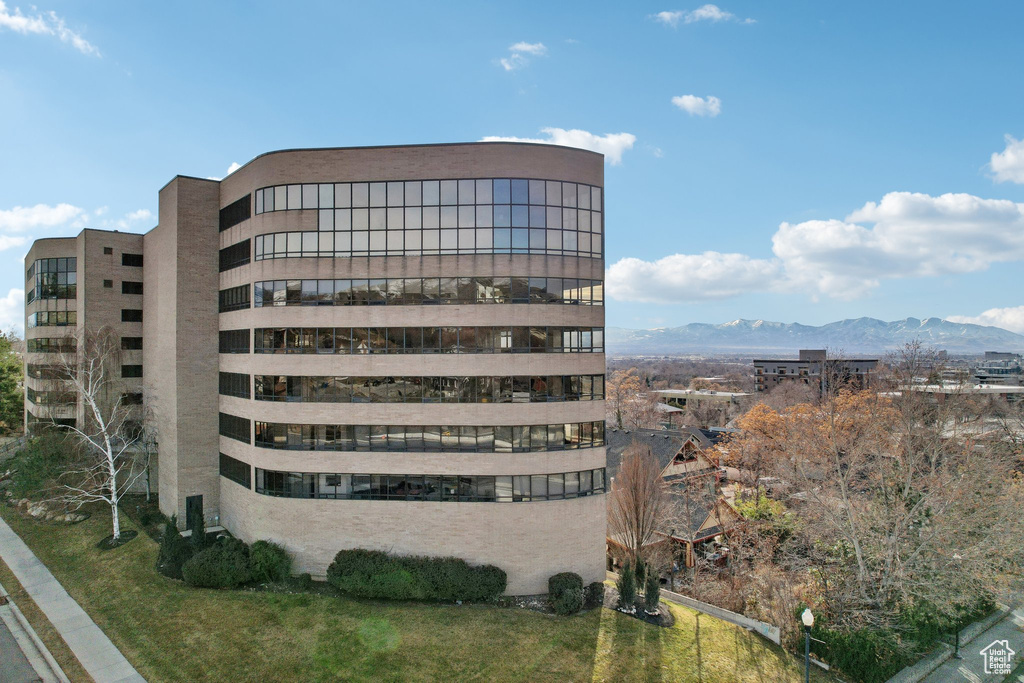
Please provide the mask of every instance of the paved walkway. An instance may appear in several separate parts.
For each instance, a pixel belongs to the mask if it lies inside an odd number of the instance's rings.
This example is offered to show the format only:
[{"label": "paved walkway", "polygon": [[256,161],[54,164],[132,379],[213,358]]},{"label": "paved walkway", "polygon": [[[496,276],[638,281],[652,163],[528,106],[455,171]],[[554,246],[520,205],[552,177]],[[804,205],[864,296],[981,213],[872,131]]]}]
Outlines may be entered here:
[{"label": "paved walkway", "polygon": [[962,645],[960,651],[962,659],[950,659],[924,679],[923,683],[958,683],[963,680],[973,683],[998,682],[1008,678],[1004,675],[986,674],[984,658],[980,651],[995,641],[1007,640],[1010,648],[1016,652],[1010,669],[1014,669],[1024,657],[1024,606],[1019,606],[1004,618],[976,637],[967,645]]},{"label": "paved walkway", "polygon": [[60,634],[89,675],[99,683],[145,683],[145,679],[139,674],[101,630],[6,523],[0,518],[0,556],[36,604]]}]

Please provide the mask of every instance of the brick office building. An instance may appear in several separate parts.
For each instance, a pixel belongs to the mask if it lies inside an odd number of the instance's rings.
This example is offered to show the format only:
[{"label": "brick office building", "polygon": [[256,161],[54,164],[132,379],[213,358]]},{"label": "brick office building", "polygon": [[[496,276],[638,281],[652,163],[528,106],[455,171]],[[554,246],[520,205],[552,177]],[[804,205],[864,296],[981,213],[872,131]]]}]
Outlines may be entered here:
[{"label": "brick office building", "polygon": [[[603,578],[605,521],[603,238],[603,157],[590,151],[509,142],[395,147],[292,150],[263,154],[221,181],[178,176],[159,191],[159,224],[145,235],[87,230],[75,238],[37,240],[27,256],[27,387],[43,393],[52,382],[38,371],[68,329],[109,329],[123,337],[125,391],[143,394],[159,440],[160,509],[184,520],[197,513],[248,542],[263,538],[281,543],[295,555],[297,570],[322,576],[337,550],[361,546],[411,554],[454,555],[507,570],[510,594],[543,593],[550,574],[573,570],[589,582]],[[78,406],[35,403],[29,398],[25,420],[76,419]]]}]

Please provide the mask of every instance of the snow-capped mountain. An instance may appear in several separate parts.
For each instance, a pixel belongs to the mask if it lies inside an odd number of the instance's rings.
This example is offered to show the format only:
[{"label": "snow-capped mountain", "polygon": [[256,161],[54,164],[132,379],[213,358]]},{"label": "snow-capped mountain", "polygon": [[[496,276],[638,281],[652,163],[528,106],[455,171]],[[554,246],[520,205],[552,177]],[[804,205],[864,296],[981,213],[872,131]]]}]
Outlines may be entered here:
[{"label": "snow-capped mountain", "polygon": [[1024,352],[1024,336],[1000,328],[947,321],[939,318],[918,319],[914,318],[890,322],[865,317],[839,321],[819,326],[741,319],[721,324],[693,323],[679,327],[641,330],[609,327],[606,331],[606,348],[609,353],[647,353],[728,352],[763,351],[793,353],[800,349],[821,348],[839,352],[868,352],[879,353],[893,350],[911,341],[920,340],[924,345],[957,353],[978,353],[984,351]]}]

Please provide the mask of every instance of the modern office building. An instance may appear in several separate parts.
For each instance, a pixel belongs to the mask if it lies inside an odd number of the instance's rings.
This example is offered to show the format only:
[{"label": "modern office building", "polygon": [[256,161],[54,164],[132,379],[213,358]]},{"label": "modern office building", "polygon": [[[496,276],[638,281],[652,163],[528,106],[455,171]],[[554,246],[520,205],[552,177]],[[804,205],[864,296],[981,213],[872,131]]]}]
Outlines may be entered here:
[{"label": "modern office building", "polygon": [[[393,147],[290,150],[261,155],[221,181],[178,176],[159,193],[159,224],[144,235],[87,230],[75,238],[36,241],[28,255],[28,387],[41,392],[51,381],[39,370],[61,336],[39,321],[81,330],[107,327],[124,338],[126,387],[143,392],[148,418],[158,431],[160,509],[184,521],[198,513],[246,541],[274,540],[293,552],[297,570],[321,576],[338,549],[362,547],[404,554],[453,555],[506,570],[509,594],[544,593],[550,574],[574,570],[588,582],[603,579],[605,523],[603,236],[603,157],[590,151],[510,142]],[[29,398],[25,419],[53,417],[52,409]],[[64,407],[63,419],[74,419],[74,405]]]},{"label": "modern office building", "polygon": [[869,388],[872,373],[877,367],[878,359],[836,358],[828,359],[826,350],[800,350],[797,359],[756,359],[752,361],[755,378],[755,390],[759,392],[767,391],[785,382],[797,383],[811,386],[819,392],[823,392],[831,385],[840,385],[860,389]]}]

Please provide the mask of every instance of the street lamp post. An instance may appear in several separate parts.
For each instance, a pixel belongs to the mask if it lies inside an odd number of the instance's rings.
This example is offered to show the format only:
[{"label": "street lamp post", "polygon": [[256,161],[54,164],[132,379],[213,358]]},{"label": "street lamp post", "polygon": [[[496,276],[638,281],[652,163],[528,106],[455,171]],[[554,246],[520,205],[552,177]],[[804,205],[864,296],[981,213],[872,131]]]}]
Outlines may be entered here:
[{"label": "street lamp post", "polygon": [[809,683],[810,679],[810,635],[814,622],[814,616],[810,609],[806,608],[801,615],[801,620],[805,629],[805,683]]}]

